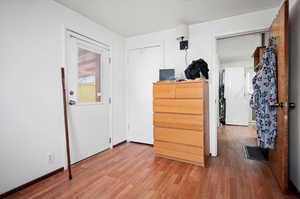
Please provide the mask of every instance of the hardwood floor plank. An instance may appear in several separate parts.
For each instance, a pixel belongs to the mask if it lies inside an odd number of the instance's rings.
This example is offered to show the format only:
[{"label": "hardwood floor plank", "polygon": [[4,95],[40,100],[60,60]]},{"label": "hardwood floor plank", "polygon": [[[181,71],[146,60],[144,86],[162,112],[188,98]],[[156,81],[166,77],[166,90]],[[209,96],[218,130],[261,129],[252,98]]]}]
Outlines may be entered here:
[{"label": "hardwood floor plank", "polygon": [[242,144],[255,144],[255,129],[251,127],[242,127],[226,126],[219,131],[219,156],[210,158],[207,168],[200,167],[193,165],[157,157],[154,155],[152,146],[132,143],[125,143],[111,150],[106,151],[83,161],[73,165],[73,181],[68,181],[67,172],[62,172],[43,181],[7,197],[7,198],[44,199],[52,198],[65,199],[75,198],[92,199],[98,198],[105,199],[117,198],[118,199],[154,199],[158,198],[175,199],[262,199],[295,199],[296,195],[283,195],[280,191],[279,187],[266,163],[252,160],[246,160],[244,157]]}]

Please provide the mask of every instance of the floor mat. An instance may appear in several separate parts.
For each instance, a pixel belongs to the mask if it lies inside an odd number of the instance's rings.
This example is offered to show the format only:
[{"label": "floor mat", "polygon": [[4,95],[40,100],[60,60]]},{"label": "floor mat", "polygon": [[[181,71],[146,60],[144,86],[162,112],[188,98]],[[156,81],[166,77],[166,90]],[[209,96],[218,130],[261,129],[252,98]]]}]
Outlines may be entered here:
[{"label": "floor mat", "polygon": [[263,161],[261,160],[266,160],[266,158],[263,153],[261,149],[259,147],[255,146],[250,146],[244,145],[243,148],[244,148],[245,156],[246,159],[254,160],[258,160]]}]

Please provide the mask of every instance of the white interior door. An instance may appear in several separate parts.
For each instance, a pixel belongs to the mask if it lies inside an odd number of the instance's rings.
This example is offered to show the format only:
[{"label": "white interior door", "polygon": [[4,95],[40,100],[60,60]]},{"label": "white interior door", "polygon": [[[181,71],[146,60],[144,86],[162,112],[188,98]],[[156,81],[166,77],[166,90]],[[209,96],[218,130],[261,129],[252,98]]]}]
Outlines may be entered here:
[{"label": "white interior door", "polygon": [[129,52],[128,77],[128,124],[129,122],[128,136],[130,141],[138,142],[142,143],[153,144],[153,129],[152,125],[153,121],[152,108],[152,83],[158,80],[159,69],[162,63],[162,58],[161,47],[157,47],[145,48],[141,49],[131,50]]},{"label": "white interior door", "polygon": [[109,130],[109,86],[110,78],[108,67],[108,51],[101,47],[91,42],[87,41],[67,35],[67,49],[66,53],[67,57],[67,73],[68,95],[69,107],[68,105],[69,115],[70,141],[71,155],[71,162],[74,163],[100,152],[110,147],[109,139],[110,135]]},{"label": "white interior door", "polygon": [[235,125],[248,125],[249,111],[249,100],[246,88],[245,70],[244,67],[227,67],[229,68],[225,68],[225,76],[224,81],[225,87],[226,109],[226,124]]}]

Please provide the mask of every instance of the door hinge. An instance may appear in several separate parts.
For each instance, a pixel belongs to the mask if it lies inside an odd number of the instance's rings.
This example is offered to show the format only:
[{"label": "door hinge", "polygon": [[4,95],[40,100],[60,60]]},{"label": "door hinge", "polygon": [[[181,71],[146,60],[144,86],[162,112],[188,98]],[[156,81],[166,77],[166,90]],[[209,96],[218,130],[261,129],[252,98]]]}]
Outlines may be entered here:
[{"label": "door hinge", "polygon": [[108,60],[109,64],[111,64],[111,57],[109,57]]},{"label": "door hinge", "polygon": [[112,138],[110,137],[109,139],[109,143],[112,143]]},{"label": "door hinge", "polygon": [[109,104],[113,103],[112,102],[112,100],[110,96],[109,98]]}]

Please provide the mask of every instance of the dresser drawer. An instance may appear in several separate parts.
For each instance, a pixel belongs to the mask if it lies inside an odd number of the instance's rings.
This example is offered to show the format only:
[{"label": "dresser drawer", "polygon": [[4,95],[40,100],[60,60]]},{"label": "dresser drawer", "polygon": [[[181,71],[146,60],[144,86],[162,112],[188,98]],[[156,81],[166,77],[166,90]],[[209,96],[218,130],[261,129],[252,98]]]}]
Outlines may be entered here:
[{"label": "dresser drawer", "polygon": [[187,129],[201,131],[203,128],[203,115],[192,115],[182,114],[162,113],[154,113],[154,120],[153,122],[155,127],[167,127],[172,128]]},{"label": "dresser drawer", "polygon": [[178,113],[197,114],[203,114],[203,101],[199,99],[186,99],[188,100],[182,99],[175,99],[171,100],[163,99],[155,99],[154,102],[154,112],[174,113]]},{"label": "dresser drawer", "polygon": [[175,85],[173,84],[157,84],[159,85],[154,84],[153,87],[153,97],[156,98],[175,98]]},{"label": "dresser drawer", "polygon": [[196,147],[192,146],[182,145],[174,143],[163,142],[159,141],[155,141],[154,144],[154,150],[156,154],[160,154],[165,156],[179,158],[177,159],[194,162],[201,164],[205,163],[204,162],[204,160],[203,149],[200,147]]},{"label": "dresser drawer", "polygon": [[154,127],[154,139],[158,141],[162,141],[178,143],[182,144],[198,146],[199,147],[203,147],[203,131],[199,131],[180,129],[174,129],[168,128]]},{"label": "dresser drawer", "polygon": [[201,83],[192,83],[188,84],[180,84],[176,85],[175,90],[175,98],[180,99],[194,99],[203,98],[203,84]]}]

